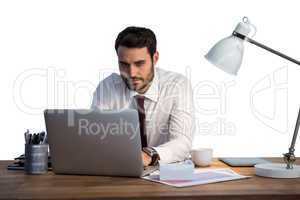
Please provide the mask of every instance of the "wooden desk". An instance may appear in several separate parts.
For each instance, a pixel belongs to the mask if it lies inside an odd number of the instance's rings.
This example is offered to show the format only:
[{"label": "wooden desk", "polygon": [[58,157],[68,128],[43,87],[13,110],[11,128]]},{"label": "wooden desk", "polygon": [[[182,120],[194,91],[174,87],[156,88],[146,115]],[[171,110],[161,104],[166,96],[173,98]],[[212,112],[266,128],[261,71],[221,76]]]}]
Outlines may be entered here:
[{"label": "wooden desk", "polygon": [[[258,177],[254,175],[254,168],[245,167],[231,168],[241,174],[254,176],[250,179],[230,181],[226,182],[195,186],[184,188],[177,188],[136,178],[113,177],[93,176],[59,175],[55,175],[51,172],[45,175],[25,175],[23,171],[16,171],[6,170],[6,165],[13,161],[0,161],[0,199],[151,199],[170,199],[174,200],[179,199],[204,199],[211,200],[220,199],[224,200],[231,199],[252,199],[270,199],[274,200],[295,199],[300,200],[300,179],[275,179]],[[215,160],[211,168],[220,168],[228,166],[219,161]],[[281,161],[281,159],[272,158],[273,161]]]}]

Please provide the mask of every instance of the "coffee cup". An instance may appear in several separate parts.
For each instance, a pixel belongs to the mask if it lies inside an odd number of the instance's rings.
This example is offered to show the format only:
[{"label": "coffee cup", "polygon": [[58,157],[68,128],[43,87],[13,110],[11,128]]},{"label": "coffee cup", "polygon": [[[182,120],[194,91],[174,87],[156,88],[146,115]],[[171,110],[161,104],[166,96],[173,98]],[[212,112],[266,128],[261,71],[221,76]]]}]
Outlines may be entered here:
[{"label": "coffee cup", "polygon": [[198,166],[205,167],[211,165],[213,156],[213,150],[210,148],[198,148],[196,149],[192,149],[190,153],[191,153],[192,161]]}]

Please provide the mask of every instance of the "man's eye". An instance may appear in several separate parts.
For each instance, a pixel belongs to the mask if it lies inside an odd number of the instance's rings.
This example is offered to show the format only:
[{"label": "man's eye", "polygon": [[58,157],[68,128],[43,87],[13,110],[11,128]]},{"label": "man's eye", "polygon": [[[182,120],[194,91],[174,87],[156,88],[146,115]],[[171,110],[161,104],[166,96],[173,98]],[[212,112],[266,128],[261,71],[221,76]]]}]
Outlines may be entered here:
[{"label": "man's eye", "polygon": [[123,68],[127,68],[131,65],[124,63],[119,63],[119,65]]},{"label": "man's eye", "polygon": [[144,65],[144,63],[142,62],[140,63],[136,63],[136,66],[140,67]]}]

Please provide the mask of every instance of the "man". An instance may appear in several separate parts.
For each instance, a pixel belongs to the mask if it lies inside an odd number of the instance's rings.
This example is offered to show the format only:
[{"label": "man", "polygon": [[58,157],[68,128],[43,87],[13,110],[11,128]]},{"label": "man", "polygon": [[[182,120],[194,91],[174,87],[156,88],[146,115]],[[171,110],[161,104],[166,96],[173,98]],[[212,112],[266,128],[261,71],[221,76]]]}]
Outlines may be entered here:
[{"label": "man", "polygon": [[127,108],[134,108],[138,109],[139,114],[141,138],[143,147],[142,154],[144,166],[155,165],[159,160],[163,163],[169,163],[183,160],[187,157],[192,146],[192,142],[194,126],[194,114],[192,90],[190,82],[182,75],[155,67],[159,58],[159,54],[156,48],[156,38],[154,33],[150,29],[139,27],[128,27],[120,32],[115,42],[115,48],[118,58],[120,75],[114,73],[101,81],[94,94],[92,108],[107,109],[113,110]]}]

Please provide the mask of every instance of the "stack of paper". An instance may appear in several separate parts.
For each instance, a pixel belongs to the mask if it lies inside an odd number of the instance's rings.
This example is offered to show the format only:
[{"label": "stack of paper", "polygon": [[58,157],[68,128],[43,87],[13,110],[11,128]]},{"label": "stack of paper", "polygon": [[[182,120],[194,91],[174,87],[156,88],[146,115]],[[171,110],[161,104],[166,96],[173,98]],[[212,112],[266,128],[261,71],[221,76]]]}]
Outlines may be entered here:
[{"label": "stack of paper", "polygon": [[190,180],[160,180],[159,171],[157,171],[147,176],[143,177],[143,179],[160,183],[176,187],[184,187],[203,184],[220,182],[234,180],[248,178],[251,176],[247,176],[241,175],[235,172],[229,168],[223,168],[221,169],[205,169],[207,170],[200,169],[196,169],[194,173],[194,178]]}]

